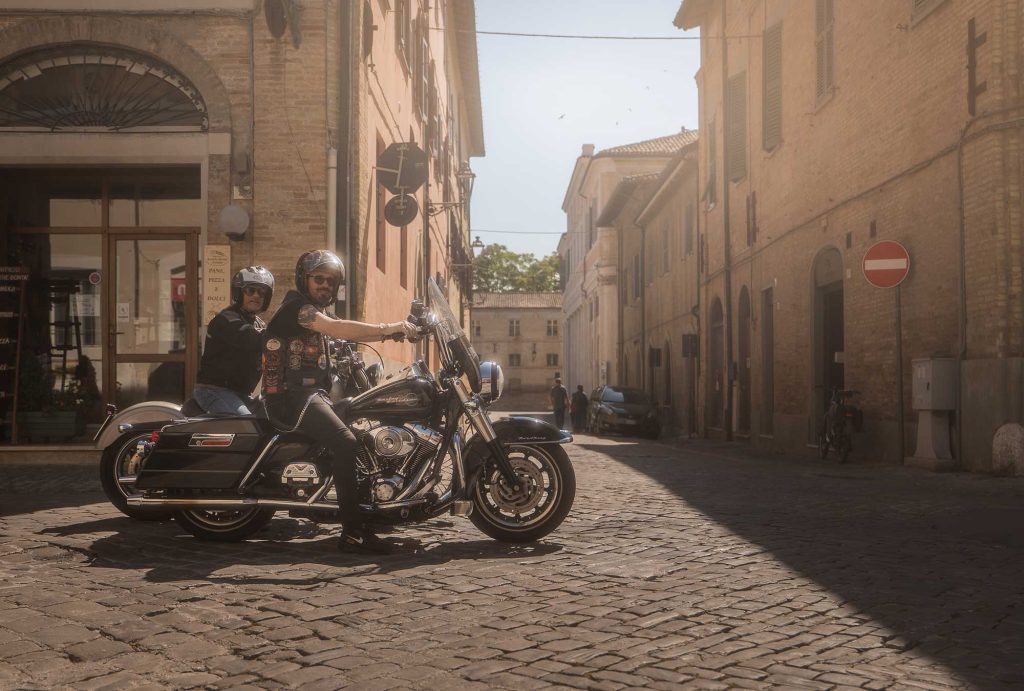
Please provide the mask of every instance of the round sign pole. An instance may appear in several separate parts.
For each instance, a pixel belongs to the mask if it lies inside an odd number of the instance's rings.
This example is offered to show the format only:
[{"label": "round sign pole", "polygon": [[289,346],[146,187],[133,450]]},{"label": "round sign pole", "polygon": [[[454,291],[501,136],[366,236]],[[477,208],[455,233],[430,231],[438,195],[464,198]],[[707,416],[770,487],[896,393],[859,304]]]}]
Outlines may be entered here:
[{"label": "round sign pole", "polygon": [[903,245],[897,242],[885,240],[875,243],[865,252],[862,269],[866,279],[871,285],[881,288],[895,288],[897,384],[898,447],[901,461],[905,458],[904,399],[902,341],[901,284],[909,274],[910,262],[909,253]]}]

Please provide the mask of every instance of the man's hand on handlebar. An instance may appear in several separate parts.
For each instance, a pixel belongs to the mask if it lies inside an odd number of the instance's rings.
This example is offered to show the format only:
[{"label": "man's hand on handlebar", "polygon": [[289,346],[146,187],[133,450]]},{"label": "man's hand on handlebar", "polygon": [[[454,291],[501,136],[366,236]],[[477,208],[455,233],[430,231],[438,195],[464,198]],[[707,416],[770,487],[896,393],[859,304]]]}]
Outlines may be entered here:
[{"label": "man's hand on handlebar", "polygon": [[382,334],[381,339],[383,341],[390,340],[401,341],[406,339],[413,340],[419,336],[419,330],[417,326],[407,321],[390,323],[381,323]]}]

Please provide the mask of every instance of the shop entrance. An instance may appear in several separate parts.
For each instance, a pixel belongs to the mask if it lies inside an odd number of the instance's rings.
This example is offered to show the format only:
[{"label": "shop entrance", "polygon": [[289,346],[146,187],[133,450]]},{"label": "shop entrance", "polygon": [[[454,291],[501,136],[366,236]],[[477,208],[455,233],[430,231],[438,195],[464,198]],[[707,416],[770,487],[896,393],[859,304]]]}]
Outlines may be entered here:
[{"label": "shop entrance", "polygon": [[[0,168],[0,265],[27,269],[26,297],[19,316],[0,320],[0,338],[12,338],[18,362],[18,443],[85,441],[103,418],[104,403],[115,403],[120,408],[146,400],[182,401],[194,381],[198,360],[198,242],[203,213],[199,166],[170,166],[157,168]],[[6,422],[1,443],[12,443],[14,370],[0,373],[0,413]],[[33,414],[58,412],[75,421],[72,434],[67,426],[32,427]]]}]

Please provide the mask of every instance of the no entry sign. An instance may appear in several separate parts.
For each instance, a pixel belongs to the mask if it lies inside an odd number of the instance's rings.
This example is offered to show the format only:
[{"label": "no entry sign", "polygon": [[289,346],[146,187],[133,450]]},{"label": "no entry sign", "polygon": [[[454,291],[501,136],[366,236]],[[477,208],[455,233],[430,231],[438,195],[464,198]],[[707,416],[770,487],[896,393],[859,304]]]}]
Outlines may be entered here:
[{"label": "no entry sign", "polygon": [[868,282],[877,287],[884,288],[890,288],[898,286],[908,275],[910,266],[910,259],[908,251],[900,243],[893,241],[880,241],[870,247],[864,255],[863,264],[863,273]]}]

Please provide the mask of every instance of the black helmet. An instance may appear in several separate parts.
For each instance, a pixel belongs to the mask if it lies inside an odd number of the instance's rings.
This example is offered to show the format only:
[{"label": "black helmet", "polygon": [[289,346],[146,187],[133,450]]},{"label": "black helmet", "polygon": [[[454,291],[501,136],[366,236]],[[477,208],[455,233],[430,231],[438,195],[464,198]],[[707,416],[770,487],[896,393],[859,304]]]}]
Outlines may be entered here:
[{"label": "black helmet", "polygon": [[[296,264],[295,275],[296,289],[303,295],[312,300],[313,298],[309,294],[307,276],[316,270],[334,273],[337,277],[336,289],[345,284],[346,276],[344,265],[338,256],[327,250],[308,251],[301,255]],[[336,297],[336,291],[328,304],[334,303]]]},{"label": "black helmet", "polygon": [[243,289],[248,286],[260,286],[267,289],[267,294],[259,311],[265,311],[269,306],[273,296],[275,281],[270,271],[261,266],[250,266],[242,269],[235,273],[231,281],[231,302],[236,308],[241,306],[243,299]]}]

